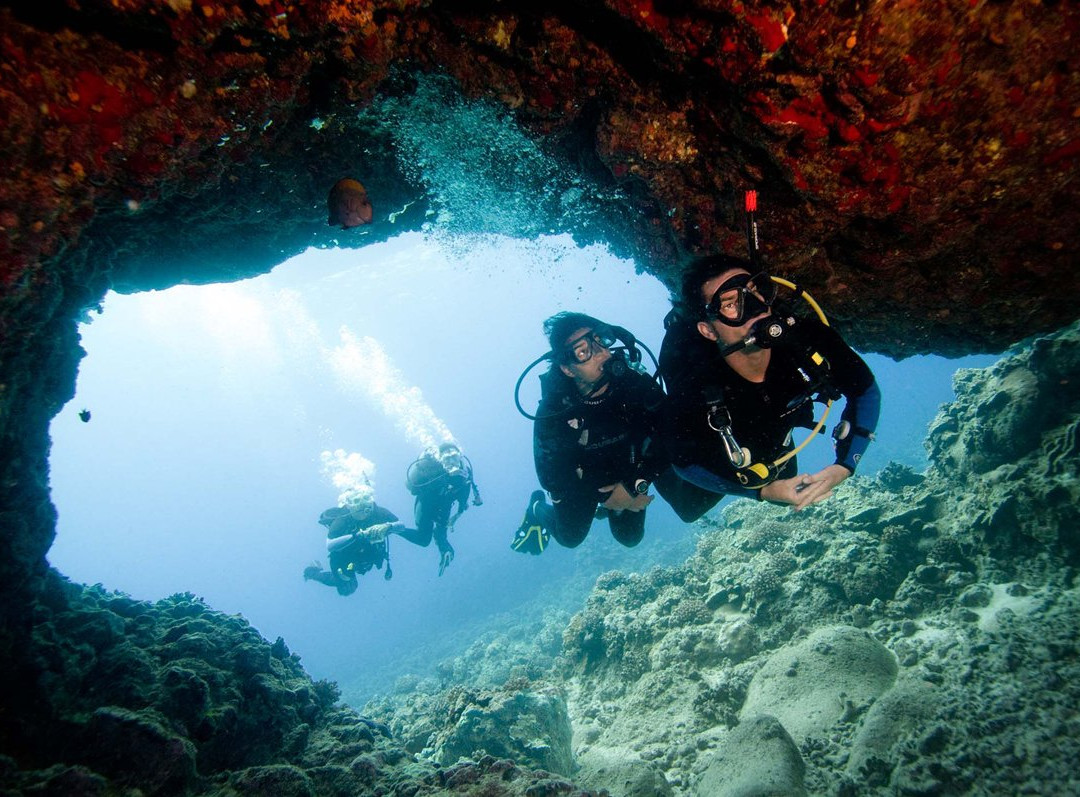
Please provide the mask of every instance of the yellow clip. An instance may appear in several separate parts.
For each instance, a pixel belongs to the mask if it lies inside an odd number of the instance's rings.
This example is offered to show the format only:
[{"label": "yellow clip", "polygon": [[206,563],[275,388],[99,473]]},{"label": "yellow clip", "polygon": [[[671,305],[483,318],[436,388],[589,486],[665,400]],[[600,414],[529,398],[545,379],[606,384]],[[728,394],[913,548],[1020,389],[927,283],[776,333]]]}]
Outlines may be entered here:
[{"label": "yellow clip", "polygon": [[747,468],[761,479],[766,479],[770,476],[768,467],[761,463],[756,463]]}]

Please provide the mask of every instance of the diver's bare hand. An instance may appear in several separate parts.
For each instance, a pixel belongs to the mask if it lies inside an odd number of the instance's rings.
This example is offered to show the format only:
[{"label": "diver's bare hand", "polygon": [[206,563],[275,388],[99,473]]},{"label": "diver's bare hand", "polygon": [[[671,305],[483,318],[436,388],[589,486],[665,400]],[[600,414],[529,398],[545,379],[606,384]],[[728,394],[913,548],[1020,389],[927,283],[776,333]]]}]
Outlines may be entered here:
[{"label": "diver's bare hand", "polygon": [[760,490],[761,498],[772,503],[795,505],[799,499],[799,493],[803,485],[803,480],[809,478],[809,474],[802,474],[794,478],[774,480]]},{"label": "diver's bare hand", "polygon": [[366,537],[370,542],[378,542],[384,540],[386,535],[400,527],[401,523],[388,522],[376,524],[357,532],[358,536]]},{"label": "diver's bare hand", "polygon": [[795,501],[788,501],[796,512],[800,512],[812,504],[821,502],[833,496],[833,489],[852,473],[842,465],[832,464],[815,473],[805,473],[795,478],[786,480],[798,483],[794,486],[795,496]]},{"label": "diver's bare hand", "polygon": [[639,512],[646,508],[655,496],[649,495],[642,495],[632,496],[620,482],[599,488],[601,492],[611,494],[601,505],[610,510]]}]

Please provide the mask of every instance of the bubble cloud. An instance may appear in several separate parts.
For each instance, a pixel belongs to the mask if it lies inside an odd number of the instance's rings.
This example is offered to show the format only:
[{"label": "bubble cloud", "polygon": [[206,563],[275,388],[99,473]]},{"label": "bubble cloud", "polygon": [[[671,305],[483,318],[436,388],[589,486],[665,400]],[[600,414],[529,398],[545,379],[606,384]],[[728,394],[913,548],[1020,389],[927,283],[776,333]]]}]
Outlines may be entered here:
[{"label": "bubble cloud", "polygon": [[405,436],[410,441],[427,448],[452,440],[453,436],[445,424],[425,401],[419,388],[410,386],[377,340],[370,337],[357,337],[346,327],[341,328],[341,344],[330,352],[328,358],[332,369],[342,388],[364,396],[376,404]]}]

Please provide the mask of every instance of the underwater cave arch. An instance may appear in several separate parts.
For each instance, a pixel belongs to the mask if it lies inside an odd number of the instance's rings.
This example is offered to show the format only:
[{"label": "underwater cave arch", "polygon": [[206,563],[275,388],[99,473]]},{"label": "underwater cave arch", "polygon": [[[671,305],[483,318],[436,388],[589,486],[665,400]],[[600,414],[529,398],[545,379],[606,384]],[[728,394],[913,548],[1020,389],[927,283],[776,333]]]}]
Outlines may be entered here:
[{"label": "underwater cave arch", "polygon": [[[530,426],[512,408],[511,388],[521,369],[546,347],[539,327],[543,318],[559,309],[578,309],[626,326],[658,352],[668,293],[662,285],[599,247],[580,248],[566,236],[528,241],[414,233],[360,249],[312,250],[255,279],[121,297],[83,332],[89,337],[107,323],[120,355],[94,346],[83,370],[97,357],[114,363],[80,390],[53,424],[53,482],[85,496],[53,500],[79,539],[60,537],[50,558],[64,574],[148,599],[185,591],[205,597],[216,608],[242,613],[269,638],[282,635],[315,675],[339,679],[351,701],[393,686],[393,669],[425,648],[452,655],[455,619],[515,611],[550,594],[521,592],[528,582],[557,583],[567,570],[635,568],[686,558],[693,538],[661,502],[652,511],[647,542],[627,557],[602,534],[590,550],[553,551],[538,562],[509,552],[508,535],[520,520],[520,502],[533,490]],[[412,499],[403,489],[401,473],[423,444],[389,411],[413,388],[443,418],[476,465],[488,504],[463,518],[457,563],[446,578],[434,579],[432,551],[395,545],[395,581],[386,586],[375,572],[362,580],[359,594],[348,602],[299,580],[301,566],[324,555],[314,517],[337,495],[318,468],[318,452],[343,447],[377,462],[376,497],[408,523]],[[949,399],[946,363],[916,358],[895,374],[880,374],[887,386],[904,381],[923,384],[928,395],[904,405],[914,429],[885,428],[864,469],[869,475],[891,458],[919,466],[919,441],[937,402]],[[346,339],[372,338],[403,378],[388,399],[335,379],[329,356]],[[358,634],[327,648],[322,644],[346,621]],[[438,620],[451,628],[426,627],[431,604],[453,607]],[[822,439],[807,452],[808,461],[826,460],[831,450]],[[100,450],[129,459],[122,469],[106,467]],[[58,469],[55,457],[77,447],[80,454]],[[401,619],[391,634],[380,630],[391,616]],[[84,406],[93,412],[87,425],[75,416]],[[123,443],[127,428],[142,442]]]},{"label": "underwater cave arch", "polygon": [[[301,240],[330,241],[321,216],[321,198],[312,174],[297,183],[306,187],[282,192],[276,179],[264,179],[261,164],[246,164],[249,175],[241,168],[226,177],[223,190],[184,198],[177,195],[147,209],[135,197],[118,207],[104,210],[80,247],[64,256],[79,266],[70,283],[63,286],[52,349],[44,359],[49,384],[36,387],[48,397],[34,407],[31,428],[40,428],[43,417],[54,413],[69,387],[64,381],[68,372],[74,381],[74,364],[69,361],[76,348],[73,311],[93,304],[111,279],[123,290],[143,290],[166,285],[180,274],[195,282],[216,282],[224,278],[240,279],[266,269],[266,264]],[[430,224],[434,230],[462,223],[469,227],[488,224],[497,229],[532,229],[544,219],[544,203],[522,202],[513,191],[493,190],[474,204],[455,214],[453,203],[433,202],[432,183],[420,201],[403,199],[393,224],[409,222],[415,230]],[[37,463],[45,461],[36,441],[30,441],[30,466],[23,468],[33,482],[26,493],[35,504],[18,506],[37,530],[45,527],[48,513],[40,500],[45,485]],[[546,193],[538,195],[569,205],[581,199],[579,185],[566,186],[542,168],[521,176],[536,177]],[[8,544],[18,549],[11,561],[38,567],[38,538],[29,545],[15,535],[26,527],[21,522]],[[35,663],[16,657],[5,663],[4,681],[17,685]],[[453,172],[438,178],[445,190],[460,188],[468,197],[469,183],[460,183]],[[189,269],[175,270],[185,257],[212,250],[216,254],[205,263],[192,262]],[[565,227],[596,233],[595,221],[564,219]],[[233,567],[237,562],[225,562],[222,577],[259,579]],[[356,129],[343,124],[334,146],[339,146]],[[404,168],[400,161],[387,162],[388,173],[401,177]],[[23,641],[7,622],[3,631],[17,644]],[[399,184],[408,186],[413,197],[418,186],[406,179]],[[418,164],[425,158],[415,149],[409,157]],[[184,222],[171,229],[168,223],[172,215]],[[333,127],[333,120],[320,120],[324,129]],[[479,158],[492,155],[481,148],[475,150]],[[491,163],[505,165],[505,161],[491,156]],[[669,242],[661,237],[657,247],[665,248]],[[25,578],[15,578],[16,585],[25,584]],[[30,618],[20,620],[23,630]],[[509,217],[510,227],[500,227]]]},{"label": "underwater cave arch", "polygon": [[[49,560],[67,575],[152,600],[183,590],[206,598],[213,607],[242,613],[270,638],[281,634],[316,675],[339,678],[353,697],[393,684],[384,673],[404,648],[447,647],[442,628],[422,629],[433,604],[446,606],[441,621],[478,611],[512,611],[532,577],[557,582],[560,567],[581,568],[556,552],[539,564],[509,552],[509,534],[520,521],[520,503],[534,488],[530,425],[513,410],[511,389],[518,372],[546,346],[540,327],[543,318],[560,309],[578,309],[619,319],[657,350],[668,291],[599,247],[580,248],[566,236],[529,241],[431,238],[415,233],[357,250],[312,250],[253,280],[108,297],[103,314],[83,329],[88,351],[75,397],[53,422],[52,481],[61,524]],[[403,488],[402,473],[424,442],[409,430],[418,420],[398,413],[414,392],[439,415],[473,459],[488,503],[465,515],[454,540],[460,556],[446,577],[436,580],[431,550],[395,544],[393,583],[370,573],[351,602],[299,580],[303,565],[326,555],[314,519],[337,494],[320,470],[318,452],[342,448],[376,461],[376,498],[410,524],[413,501]],[[369,341],[382,355],[372,381],[386,380],[386,367],[399,372],[391,391],[366,391],[355,372],[339,373],[330,362],[346,340]],[[355,635],[326,648],[336,625],[354,613]],[[608,570],[619,556],[606,548],[591,566]],[[92,416],[85,424],[76,415],[85,406]],[[403,620],[384,631],[389,616]]]},{"label": "underwater cave arch", "polygon": [[[210,185],[176,182],[154,197],[133,189],[128,195],[103,194],[77,242],[57,255],[52,266],[60,281],[43,283],[50,299],[26,308],[22,323],[36,331],[10,367],[3,418],[11,445],[5,466],[3,518],[8,529],[0,558],[5,611],[0,628],[11,650],[23,649],[32,632],[32,615],[19,609],[35,602],[48,577],[47,555],[56,534],[56,513],[48,489],[48,425],[73,394],[79,361],[78,320],[98,306],[109,288],[125,293],[163,289],[172,285],[232,282],[270,271],[290,255],[315,247],[374,243],[413,229],[452,237],[459,234],[514,233],[527,238],[562,232],[574,233],[578,245],[610,237],[618,246],[630,247],[618,234],[641,220],[624,216],[621,223],[605,226],[604,221],[627,211],[619,202],[607,207],[613,185],[593,185],[593,178],[539,147],[515,125],[506,111],[484,101],[465,101],[448,79],[435,77],[383,97],[384,109],[297,121],[288,130],[277,130],[262,153],[250,147]],[[351,173],[363,178],[376,204],[375,223],[361,230],[335,231],[326,226],[326,195],[334,180]],[[413,118],[408,147],[394,142],[407,118]],[[6,665],[14,684],[20,668],[33,666],[17,657]],[[469,168],[452,170],[443,167],[469,153]],[[474,172],[489,180],[489,190],[476,194]],[[469,138],[469,146],[444,135],[450,128]],[[556,220],[544,215],[553,209],[563,214]]]}]

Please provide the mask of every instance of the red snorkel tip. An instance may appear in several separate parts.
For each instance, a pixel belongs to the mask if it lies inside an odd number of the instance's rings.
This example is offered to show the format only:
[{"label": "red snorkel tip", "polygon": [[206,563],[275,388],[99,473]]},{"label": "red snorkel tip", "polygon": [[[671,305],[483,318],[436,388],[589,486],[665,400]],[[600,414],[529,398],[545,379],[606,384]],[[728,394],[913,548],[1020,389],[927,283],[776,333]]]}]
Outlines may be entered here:
[{"label": "red snorkel tip", "polygon": [[748,212],[755,212],[757,209],[757,192],[752,190],[745,192],[745,210]]}]

